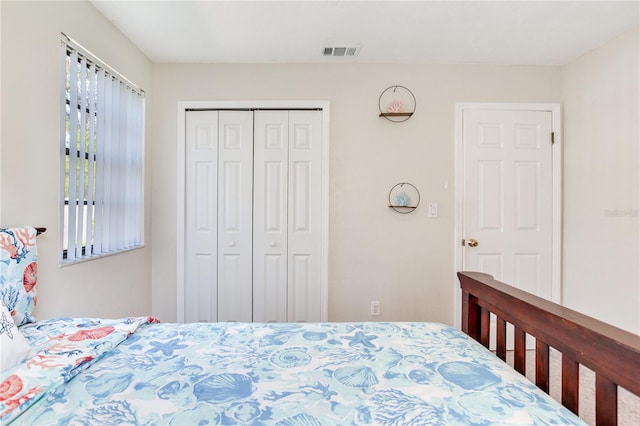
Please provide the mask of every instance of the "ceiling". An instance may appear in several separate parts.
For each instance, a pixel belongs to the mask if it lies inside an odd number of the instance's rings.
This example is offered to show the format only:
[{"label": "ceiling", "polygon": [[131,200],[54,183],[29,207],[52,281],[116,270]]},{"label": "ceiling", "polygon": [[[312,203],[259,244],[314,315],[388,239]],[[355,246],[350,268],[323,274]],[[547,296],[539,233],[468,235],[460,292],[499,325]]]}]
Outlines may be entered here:
[{"label": "ceiling", "polygon": [[[562,65],[604,43],[639,24],[640,1],[401,1],[397,0],[325,1],[114,1],[92,0],[93,4],[155,63],[316,63],[339,62],[462,64],[476,63],[544,65]],[[362,46],[357,57],[324,57],[321,50],[325,45],[358,44]]]}]

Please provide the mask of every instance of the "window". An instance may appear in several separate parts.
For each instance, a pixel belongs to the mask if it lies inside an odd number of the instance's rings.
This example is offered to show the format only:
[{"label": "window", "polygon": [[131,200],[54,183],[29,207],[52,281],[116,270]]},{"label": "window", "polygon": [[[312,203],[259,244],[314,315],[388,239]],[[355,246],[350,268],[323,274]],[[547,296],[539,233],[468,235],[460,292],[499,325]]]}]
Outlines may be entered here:
[{"label": "window", "polygon": [[135,248],[143,246],[143,150],[144,128],[144,92],[64,35],[62,53],[61,175],[61,215],[63,234],[60,256],[61,263],[67,263]]}]

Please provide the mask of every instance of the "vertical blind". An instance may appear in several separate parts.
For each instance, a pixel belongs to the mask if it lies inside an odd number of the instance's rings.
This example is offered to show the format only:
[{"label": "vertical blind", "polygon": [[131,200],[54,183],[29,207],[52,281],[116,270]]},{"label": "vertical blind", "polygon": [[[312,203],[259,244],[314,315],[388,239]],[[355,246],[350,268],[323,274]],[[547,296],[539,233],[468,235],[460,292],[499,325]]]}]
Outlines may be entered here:
[{"label": "vertical blind", "polygon": [[143,245],[143,151],[144,129],[144,92],[88,52],[79,45],[63,35],[62,42],[62,90],[61,145],[62,239],[61,262],[69,262],[135,248]]}]

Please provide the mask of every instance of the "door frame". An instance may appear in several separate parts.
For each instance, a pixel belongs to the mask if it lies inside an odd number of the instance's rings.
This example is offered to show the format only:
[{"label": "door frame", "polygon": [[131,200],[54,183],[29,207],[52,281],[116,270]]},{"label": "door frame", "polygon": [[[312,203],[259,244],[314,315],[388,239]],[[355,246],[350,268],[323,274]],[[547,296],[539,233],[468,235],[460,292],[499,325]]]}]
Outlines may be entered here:
[{"label": "door frame", "polygon": [[329,140],[330,118],[330,101],[178,101],[177,144],[177,183],[176,262],[176,286],[177,322],[184,323],[184,309],[185,237],[185,206],[186,198],[185,193],[186,175],[186,112],[191,109],[244,110],[269,109],[294,110],[299,109],[317,109],[322,111],[322,150],[321,189],[322,207],[321,254],[321,298],[320,302],[322,323],[328,321],[328,249],[329,207]]},{"label": "door frame", "polygon": [[454,238],[454,311],[453,324],[459,328],[461,324],[461,291],[456,272],[462,270],[464,250],[462,246],[464,218],[463,214],[464,198],[464,170],[463,133],[463,112],[475,109],[483,109],[523,111],[524,110],[532,111],[551,112],[552,116],[552,131],[554,135],[554,142],[552,146],[552,242],[552,268],[551,301],[562,304],[561,270],[562,246],[562,121],[560,104],[536,103],[455,103],[455,165]]}]

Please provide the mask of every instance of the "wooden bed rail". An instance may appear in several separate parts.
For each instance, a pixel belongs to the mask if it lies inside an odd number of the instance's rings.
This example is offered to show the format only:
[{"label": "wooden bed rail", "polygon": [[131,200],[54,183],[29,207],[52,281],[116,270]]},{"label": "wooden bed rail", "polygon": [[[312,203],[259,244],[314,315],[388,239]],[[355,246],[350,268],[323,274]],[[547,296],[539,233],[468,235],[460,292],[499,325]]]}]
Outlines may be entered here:
[{"label": "wooden bed rail", "polygon": [[598,425],[617,424],[617,403],[618,385],[640,397],[640,336],[628,332],[495,280],[490,275],[477,272],[458,272],[462,293],[462,330],[488,348],[490,337],[490,313],[496,314],[496,354],[504,361],[506,350],[506,322],[514,325],[514,369],[525,375],[526,334],[536,337],[536,367],[535,371],[536,385],[545,392],[549,393],[549,347],[554,348],[562,354],[562,377],[561,394],[562,404],[578,415],[579,380],[579,364],[592,370],[596,376],[596,409],[595,418]]}]

